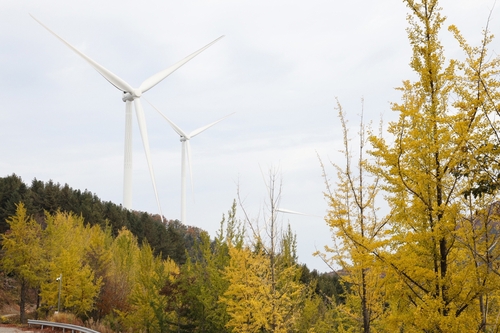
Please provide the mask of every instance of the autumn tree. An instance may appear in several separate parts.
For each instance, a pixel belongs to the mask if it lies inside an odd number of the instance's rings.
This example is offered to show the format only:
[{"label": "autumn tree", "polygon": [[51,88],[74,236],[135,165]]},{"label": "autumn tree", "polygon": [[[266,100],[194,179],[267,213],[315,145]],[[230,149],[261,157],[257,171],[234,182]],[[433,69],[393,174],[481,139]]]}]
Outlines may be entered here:
[{"label": "autumn tree", "polygon": [[19,282],[20,288],[20,319],[21,323],[26,323],[26,311],[27,291],[29,287],[38,287],[41,282],[41,275],[43,271],[44,264],[43,255],[44,251],[41,240],[42,232],[41,226],[31,217],[27,215],[26,209],[23,203],[18,203],[16,210],[16,214],[8,218],[7,222],[10,228],[8,232],[1,235],[2,241],[2,249],[4,252],[1,262],[2,268],[8,273],[13,273]]},{"label": "autumn tree", "polygon": [[270,274],[270,262],[269,257],[263,254],[262,251],[253,252],[248,247],[240,248],[230,246],[229,253],[231,258],[229,264],[225,269],[224,273],[229,285],[220,301],[225,304],[228,314],[230,318],[225,326],[235,332],[253,332],[272,331],[271,323],[273,315],[273,305],[268,301],[271,295]]},{"label": "autumn tree", "polygon": [[470,135],[467,144],[462,147],[468,157],[456,167],[455,171],[467,184],[464,194],[468,196],[478,197],[484,194],[495,194],[500,187],[500,135],[498,131],[500,124],[498,117],[500,110],[498,106],[500,101],[500,82],[497,78],[500,71],[500,57],[494,57],[488,49],[489,45],[493,40],[493,36],[489,30],[489,17],[488,22],[483,32],[479,46],[473,46],[468,43],[455,25],[449,27],[465,56],[464,60],[456,62],[455,82],[453,89],[456,99],[453,105],[462,112],[469,115],[469,124],[464,124],[468,127],[475,126],[475,130]]},{"label": "autumn tree", "polygon": [[95,276],[95,272],[86,260],[85,256],[88,252],[89,241],[92,237],[90,225],[85,226],[82,218],[70,213],[57,212],[53,215],[46,213],[46,219],[47,226],[43,233],[43,245],[46,251],[44,259],[48,264],[41,287],[41,296],[47,310],[57,308],[59,296],[59,283],[56,279],[62,275],[62,280],[60,296],[62,309],[66,309],[82,317],[86,316],[93,308],[100,289],[102,279]]},{"label": "autumn tree", "polygon": [[103,277],[103,285],[98,299],[96,304],[99,317],[113,316],[121,312],[125,312],[129,310],[128,298],[132,290],[137,269],[137,264],[139,252],[139,247],[136,237],[128,230],[122,229],[112,243],[110,247],[110,257],[105,271]]},{"label": "autumn tree", "polygon": [[226,332],[230,330],[225,326],[230,318],[226,308],[226,304],[219,301],[229,286],[229,282],[225,277],[224,272],[230,262],[229,247],[235,247],[239,249],[243,246],[244,231],[241,221],[236,218],[236,201],[234,201],[227,215],[223,215],[219,229],[216,233],[215,238],[211,239],[207,233],[203,233],[195,248],[197,256],[189,256],[187,263],[181,267],[181,282],[189,283],[189,287],[185,289],[185,298],[184,302],[190,305],[191,322],[200,332]]},{"label": "autumn tree", "polygon": [[469,152],[476,140],[476,135],[484,130],[484,114],[475,111],[472,103],[459,105],[454,103],[457,91],[470,89],[456,77],[457,62],[451,61],[446,64],[442,45],[439,40],[439,33],[445,19],[441,15],[437,0],[404,0],[410,11],[408,34],[413,53],[410,65],[417,76],[416,82],[404,81],[401,88],[402,102],[393,104],[392,109],[399,113],[399,119],[389,124],[388,132],[393,136],[393,143],[376,136],[369,137],[373,146],[372,154],[380,162],[370,169],[384,181],[390,210],[389,228],[390,245],[384,250],[371,250],[372,254],[386,266],[386,283],[390,283],[387,296],[389,309],[386,324],[391,330],[444,332],[475,331],[482,326],[480,312],[476,306],[479,297],[486,290],[470,277],[470,262],[464,246],[457,239],[467,207],[463,201],[464,193],[471,189],[460,169],[471,161]]},{"label": "autumn tree", "polygon": [[132,289],[128,298],[129,307],[126,312],[119,312],[126,328],[141,332],[169,332],[171,325],[176,323],[177,319],[177,315],[172,311],[168,311],[170,298],[161,291],[169,279],[174,279],[179,272],[179,268],[172,260],[168,259],[165,262],[160,256],[155,256],[150,246],[144,242],[136,258],[136,269]]},{"label": "autumn tree", "polygon": [[341,305],[345,303],[347,291],[349,286],[344,283],[337,272],[333,271],[319,272],[315,269],[311,271],[306,264],[301,264],[300,282],[305,286],[305,294],[301,306],[300,315],[297,320],[295,327],[295,332],[314,332],[318,333],[337,332],[343,332],[353,328],[352,321],[349,317],[343,314]]},{"label": "autumn tree", "polygon": [[483,204],[484,209],[470,211],[466,213],[459,223],[459,226],[456,232],[456,240],[459,246],[463,248],[461,260],[467,263],[466,269],[469,275],[469,282],[477,292],[477,301],[474,305],[473,310],[477,309],[479,318],[478,327],[478,331],[489,332],[494,331],[499,329],[499,324],[497,320],[500,309],[499,297],[500,295],[498,286],[500,282],[500,247],[496,246],[500,239],[500,204],[498,201],[492,204],[488,195],[483,195],[475,199],[469,197],[463,201],[469,201],[470,207],[473,204]]},{"label": "autumn tree", "polygon": [[227,289],[219,300],[225,305],[229,318],[226,327],[235,332],[289,332],[295,330],[296,321],[300,313],[300,306],[305,296],[304,286],[300,284],[297,266],[292,265],[275,270],[275,278],[273,286],[271,259],[262,247],[253,249],[246,246],[239,248],[229,245],[230,264],[224,269],[224,275],[229,284]]},{"label": "autumn tree", "polygon": [[497,193],[499,188],[500,170],[499,156],[500,138],[498,132],[500,125],[498,118],[499,111],[498,104],[500,95],[498,90],[500,83],[497,78],[500,71],[500,57],[493,57],[487,49],[494,36],[488,31],[489,20],[478,46],[472,46],[465,40],[456,26],[450,26],[449,30],[453,33],[465,56],[465,60],[458,61],[454,89],[456,100],[453,105],[462,112],[469,115],[471,120],[467,127],[475,126],[475,130],[469,134],[467,141],[463,147],[464,160],[456,166],[454,172],[462,184],[462,204],[465,208],[455,237],[465,250],[464,256],[470,265],[468,270],[474,277],[478,294],[478,306],[481,317],[479,329],[485,332],[498,329],[497,315],[500,311],[498,304],[498,268],[499,250],[496,245],[499,240],[499,210]]},{"label": "autumn tree", "polygon": [[[241,249],[230,249],[231,262],[225,270],[230,285],[223,299],[228,307],[228,312],[232,319],[227,323],[233,330],[242,328],[234,324],[237,318],[242,325],[242,317],[249,322],[243,325],[250,325],[254,328],[261,325],[262,329],[269,330],[273,332],[286,332],[292,330],[300,313],[300,305],[305,296],[305,287],[300,281],[301,269],[297,263],[296,246],[296,239],[290,228],[283,230],[278,214],[278,210],[281,197],[281,181],[276,170],[271,170],[268,179],[265,184],[267,192],[266,205],[267,209],[260,226],[258,219],[252,220],[246,211],[238,194],[239,202],[245,217],[245,222],[250,232],[251,243]],[[238,297],[234,289],[243,288],[247,280],[251,282],[257,290],[247,291],[246,298],[252,293],[262,304],[260,308],[254,310],[257,315],[250,317],[244,315],[238,311],[248,311],[248,308],[236,306],[230,307],[231,302],[236,305]],[[249,302],[248,307],[255,306],[259,303]],[[267,318],[265,323],[259,322],[263,318]],[[254,270],[254,273],[248,273]]]},{"label": "autumn tree", "polygon": [[345,299],[343,304],[339,304],[339,310],[350,320],[353,327],[361,327],[364,333],[371,332],[384,315],[384,289],[385,285],[384,268],[377,259],[374,253],[384,246],[384,239],[385,227],[387,220],[377,218],[377,209],[376,200],[380,190],[379,179],[366,170],[368,161],[364,158],[367,132],[361,112],[358,140],[359,147],[356,160],[350,147],[350,139],[345,113],[337,100],[337,109],[343,133],[343,144],[344,166],[334,165],[337,171],[337,181],[334,187],[327,180],[324,165],[323,172],[327,187],[326,198],[330,207],[327,218],[327,222],[332,231],[333,245],[325,247],[325,253],[317,252],[331,268],[339,267],[344,273],[340,279],[349,291],[344,295]]}]

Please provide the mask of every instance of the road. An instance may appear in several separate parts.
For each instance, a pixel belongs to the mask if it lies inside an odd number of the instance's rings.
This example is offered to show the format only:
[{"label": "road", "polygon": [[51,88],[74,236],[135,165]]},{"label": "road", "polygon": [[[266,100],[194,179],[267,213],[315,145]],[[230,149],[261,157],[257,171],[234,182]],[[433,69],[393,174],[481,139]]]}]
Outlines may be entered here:
[{"label": "road", "polygon": [[0,333],[25,333],[34,332],[32,331],[24,331],[14,327],[10,327],[0,326]]}]

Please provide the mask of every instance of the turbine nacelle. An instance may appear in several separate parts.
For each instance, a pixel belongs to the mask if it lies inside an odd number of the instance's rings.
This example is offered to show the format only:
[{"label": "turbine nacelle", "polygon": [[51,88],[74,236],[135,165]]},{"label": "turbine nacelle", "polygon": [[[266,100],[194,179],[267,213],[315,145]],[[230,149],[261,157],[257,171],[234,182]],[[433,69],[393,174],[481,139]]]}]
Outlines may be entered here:
[{"label": "turbine nacelle", "polygon": [[131,101],[131,103],[134,99],[139,98],[142,96],[142,91],[141,91],[138,89],[134,89],[132,93],[124,91],[124,95],[123,95],[122,99],[125,103],[127,101]]},{"label": "turbine nacelle", "polygon": [[124,102],[128,101],[132,102],[134,99],[133,95],[128,92],[124,92],[122,97],[122,101]]}]

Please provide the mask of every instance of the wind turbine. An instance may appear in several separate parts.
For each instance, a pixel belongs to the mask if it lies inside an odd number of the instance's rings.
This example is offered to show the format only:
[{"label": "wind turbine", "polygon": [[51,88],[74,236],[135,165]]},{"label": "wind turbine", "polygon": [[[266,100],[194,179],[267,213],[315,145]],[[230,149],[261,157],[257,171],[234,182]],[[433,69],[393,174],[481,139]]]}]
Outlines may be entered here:
[{"label": "wind turbine", "polygon": [[100,74],[109,82],[118,89],[124,92],[122,99],[126,104],[125,112],[126,116],[125,125],[124,173],[123,204],[125,208],[131,209],[132,199],[132,107],[134,106],[145,152],[149,170],[157,203],[161,218],[164,219],[159,201],[151,158],[145,118],[140,98],[144,93],[156,85],[176,70],[193,58],[222,38],[222,36],[168,68],[155,74],[144,81],[138,88],[134,88],[125,81],[90,58],[81,52],[58,35],[33,16],[30,14],[31,17],[62,42],[86,61]]},{"label": "wind turbine", "polygon": [[306,214],[299,212],[283,208],[278,208],[280,207],[274,209],[276,210],[274,211],[288,214],[301,215],[308,216],[308,214]]},{"label": "wind turbine", "polygon": [[164,117],[176,133],[180,135],[180,140],[182,145],[181,152],[181,222],[186,225],[186,166],[188,165],[190,174],[191,186],[193,186],[192,179],[191,156],[190,139],[201,133],[211,127],[235,113],[232,113],[216,121],[205,126],[199,128],[193,131],[188,134],[179,127],[167,117],[152,104],[146,100],[160,115]]}]

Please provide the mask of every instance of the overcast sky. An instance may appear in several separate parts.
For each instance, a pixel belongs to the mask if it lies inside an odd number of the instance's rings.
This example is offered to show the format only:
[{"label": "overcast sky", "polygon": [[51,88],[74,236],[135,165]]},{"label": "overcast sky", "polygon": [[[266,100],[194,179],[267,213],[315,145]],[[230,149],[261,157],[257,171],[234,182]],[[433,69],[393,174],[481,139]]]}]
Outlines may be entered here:
[{"label": "overcast sky", "polygon": [[[247,212],[252,219],[263,216],[266,191],[261,171],[267,175],[270,168],[279,168],[282,181],[281,207],[316,216],[280,215],[297,232],[299,260],[321,271],[329,270],[320,259],[312,256],[314,251],[332,243],[330,231],[323,219],[328,208],[323,196],[325,186],[317,154],[326,164],[329,178],[335,182],[335,172],[328,161],[342,163],[340,126],[335,109],[337,96],[348,115],[354,138],[363,97],[365,117],[377,122],[382,114],[386,123],[397,116],[390,110],[390,102],[398,102],[400,95],[395,89],[405,79],[415,78],[408,65],[411,54],[405,31],[407,7],[399,0],[315,0],[291,2],[282,0],[124,1],[0,0],[0,88],[2,99],[0,110],[0,177],[17,173],[28,185],[35,178],[93,192],[103,200],[122,203],[123,192],[124,105],[119,91],[105,80],[85,62],[32,19],[30,13],[83,52],[134,86],[138,86],[148,77],[168,67],[221,35],[225,37],[143,95],[187,133],[235,111],[232,116],[191,140],[194,193],[188,192],[187,222],[215,234],[223,214],[229,210],[239,190]],[[180,138],[157,112],[143,102],[161,206],[166,219],[180,219]],[[446,25],[456,24],[470,42],[477,45],[492,8],[490,28],[494,33],[500,30],[500,6],[494,7],[494,0],[441,0]],[[134,115],[133,209],[158,213],[137,123]],[[460,58],[461,54],[447,29],[443,29],[442,36],[447,58]],[[500,45],[497,39],[490,48],[499,52]]]}]

